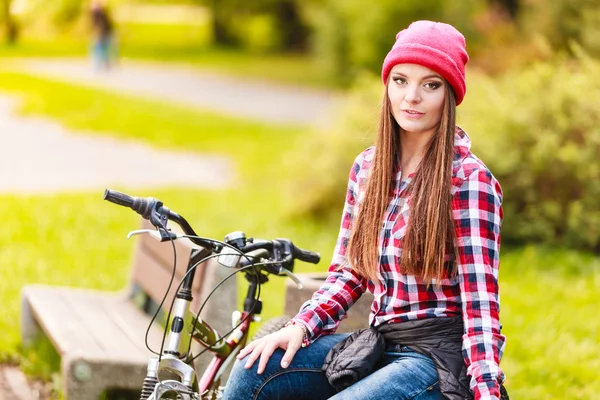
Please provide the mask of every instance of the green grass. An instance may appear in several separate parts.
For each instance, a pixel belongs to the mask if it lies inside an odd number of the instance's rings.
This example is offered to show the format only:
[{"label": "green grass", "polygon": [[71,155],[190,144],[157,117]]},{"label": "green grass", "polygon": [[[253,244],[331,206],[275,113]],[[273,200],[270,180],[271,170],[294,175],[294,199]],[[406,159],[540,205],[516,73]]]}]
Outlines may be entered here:
[{"label": "green grass", "polygon": [[[600,382],[596,377],[600,364],[600,321],[597,317],[597,295],[600,291],[600,258],[567,250],[526,247],[518,249],[503,248],[500,275],[503,332],[508,339],[502,366],[508,376],[507,387],[514,399],[600,399]],[[39,354],[22,356],[17,329],[20,311],[19,292],[24,284],[40,282],[116,290],[124,286],[128,276],[134,243],[124,240],[125,233],[138,226],[138,219],[132,212],[101,201],[102,187],[97,193],[63,194],[44,196],[0,196],[0,201],[7,211],[0,229],[0,256],[4,278],[0,282],[0,359],[18,361],[27,369],[43,375],[48,373],[36,358]],[[97,90],[84,89],[16,74],[0,73],[0,87],[7,87],[25,100],[23,110],[28,114],[41,114],[75,127],[98,130],[97,134],[110,134],[125,138],[137,138],[161,146],[180,147],[186,138],[194,143],[194,150],[203,150],[205,139],[214,152],[230,144],[228,135],[211,135],[210,130],[194,120],[192,111],[128,97],[111,95]],[[248,184],[224,191],[204,191],[181,188],[150,190],[134,193],[142,196],[153,195],[163,200],[168,206],[186,216],[201,234],[218,238],[233,230],[245,230],[248,235],[259,237],[290,237],[301,246],[319,251],[324,255],[321,270],[325,268],[335,240],[337,223],[290,220],[285,218],[285,206],[280,204],[282,181],[288,172],[276,166],[267,167],[259,157],[246,151],[231,150],[240,164],[254,167],[260,174],[244,171]],[[282,311],[283,280],[275,280],[264,288],[265,319]],[[271,127],[271,134],[258,133],[251,138],[261,144],[256,151],[274,151],[281,144],[277,129]],[[135,118],[119,114],[119,108],[131,110]],[[258,185],[256,179],[261,174],[269,184]],[[106,118],[113,118],[116,128],[109,129]],[[159,131],[170,127],[169,136],[165,139]],[[162,129],[152,128],[154,117],[158,122]],[[299,263],[298,270],[315,270]],[[168,123],[166,115],[173,116],[172,126]],[[136,124],[143,124],[148,131],[141,130]],[[295,139],[301,141],[303,136],[297,132]],[[184,117],[186,123],[174,121]]]},{"label": "green grass", "polygon": [[76,86],[14,72],[0,70],[0,88],[5,92],[16,94],[24,100],[19,110],[24,115],[42,115],[50,117],[71,129],[85,130],[92,134],[108,135],[119,138],[140,140],[161,147],[224,155],[236,159],[245,178],[251,174],[258,175],[281,162],[280,155],[300,134],[308,134],[311,129],[296,126],[284,125],[275,126],[245,119],[235,118],[221,114],[173,105],[169,103],[118,94],[113,92]]},{"label": "green grass", "polygon": [[[301,237],[297,244],[324,252],[328,233],[313,224],[288,224],[282,219],[278,189],[271,180],[280,169],[281,149],[285,149],[302,133],[309,134],[310,130],[289,126],[272,126],[120,95],[58,83],[2,70],[0,74],[0,87],[23,101],[19,111],[26,116],[43,116],[52,118],[71,128],[84,129],[91,134],[111,135],[125,139],[136,139],[162,147],[219,153],[229,156],[241,167],[236,191],[211,191],[180,188],[131,192],[138,196],[156,196],[189,219],[200,234],[220,238],[233,230],[244,230],[252,237]],[[20,311],[19,291],[26,284],[38,282],[113,290],[123,288],[128,277],[134,243],[125,241],[125,233],[138,227],[138,218],[134,213],[101,201],[103,188],[98,188],[98,193],[66,194],[43,196],[0,196],[2,204],[11,210],[9,221],[1,227],[0,252],[6,271],[0,284],[0,328],[6,334],[0,335],[0,362],[19,362],[28,373],[48,380],[55,365],[55,357],[43,341],[36,352],[20,348],[20,336],[17,328]],[[263,290],[265,320],[282,312],[283,279],[274,279]]]},{"label": "green grass", "polygon": [[[135,241],[124,240],[127,232],[137,228],[139,224],[137,215],[132,211],[115,206],[102,200],[103,188],[99,188],[98,193],[72,194],[62,194],[47,196],[0,196],[0,200],[6,210],[10,210],[4,223],[0,228],[0,255],[3,266],[3,278],[0,282],[0,303],[4,305],[0,310],[0,359],[7,360],[16,357],[19,344],[18,320],[20,313],[19,293],[22,285],[32,283],[46,283],[56,285],[69,285],[107,290],[117,290],[124,287],[129,275]],[[320,232],[317,226],[295,225],[284,225],[281,221],[274,198],[254,198],[245,205],[256,212],[250,213],[236,210],[233,199],[237,193],[233,191],[213,192],[183,189],[137,191],[140,196],[152,195],[161,199],[170,207],[188,218],[199,234],[221,239],[226,233],[236,230],[245,230],[250,237],[270,237],[281,236],[297,239],[298,245],[323,251],[332,238],[327,238],[328,232]],[[273,301],[268,308],[281,310],[282,301]]]},{"label": "green grass", "polygon": [[20,39],[16,44],[7,44],[4,42],[0,42],[0,60],[3,62],[10,60],[11,58],[32,57],[61,57],[86,56],[89,46],[87,42],[70,37],[65,37],[44,39],[40,38],[25,37]]},{"label": "green grass", "polygon": [[513,398],[558,399],[600,399],[600,382],[597,378],[597,372],[600,367],[600,320],[598,316],[598,294],[600,290],[600,258],[565,250],[528,247],[523,249],[504,252],[501,262],[501,311],[504,333],[507,337],[507,349],[502,365],[508,376],[507,386]]}]

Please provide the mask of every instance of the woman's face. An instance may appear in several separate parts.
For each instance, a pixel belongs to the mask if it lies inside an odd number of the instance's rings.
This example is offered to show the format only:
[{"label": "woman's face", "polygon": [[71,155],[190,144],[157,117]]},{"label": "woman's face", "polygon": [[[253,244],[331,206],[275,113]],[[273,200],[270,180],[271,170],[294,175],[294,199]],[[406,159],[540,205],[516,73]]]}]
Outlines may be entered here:
[{"label": "woman's face", "polygon": [[394,118],[403,131],[411,133],[433,135],[441,119],[446,94],[445,81],[441,76],[429,68],[415,64],[397,64],[391,70],[388,83],[387,90]]}]

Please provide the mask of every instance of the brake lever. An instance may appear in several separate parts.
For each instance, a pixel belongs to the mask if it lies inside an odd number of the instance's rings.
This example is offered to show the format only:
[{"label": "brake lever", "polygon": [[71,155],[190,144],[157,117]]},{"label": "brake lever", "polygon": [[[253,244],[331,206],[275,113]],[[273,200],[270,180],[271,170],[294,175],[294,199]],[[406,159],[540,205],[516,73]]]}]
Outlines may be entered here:
[{"label": "brake lever", "polygon": [[304,287],[302,283],[299,278],[290,271],[288,269],[281,267],[280,270],[280,274],[286,275],[287,276],[297,285],[298,289],[298,290],[302,290]]},{"label": "brake lever", "polygon": [[170,241],[172,240],[176,240],[182,237],[184,235],[179,234],[169,231],[161,229],[162,230],[141,229],[139,230],[135,230],[128,233],[127,238],[129,240],[132,236],[146,234],[150,235],[152,238],[160,242]]}]

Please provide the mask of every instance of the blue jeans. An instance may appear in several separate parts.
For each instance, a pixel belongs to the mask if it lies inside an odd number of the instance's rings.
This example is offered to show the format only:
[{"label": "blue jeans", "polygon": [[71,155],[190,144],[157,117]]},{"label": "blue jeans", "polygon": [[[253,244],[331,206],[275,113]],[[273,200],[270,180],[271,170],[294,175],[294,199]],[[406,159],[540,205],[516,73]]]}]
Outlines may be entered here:
[{"label": "blue jeans", "polygon": [[107,69],[111,67],[112,47],[113,39],[110,35],[106,37],[96,38],[92,46],[92,59],[94,68],[98,70]]},{"label": "blue jeans", "polygon": [[326,355],[334,345],[349,335],[346,334],[335,334],[321,337],[308,347],[299,349],[288,368],[282,369],[280,364],[284,351],[278,348],[270,359],[264,372],[260,376],[256,372],[258,359],[250,369],[244,369],[245,359],[236,362],[232,370],[224,395],[223,400],[258,400],[299,399],[316,400],[322,399],[351,400],[367,399],[374,400],[381,399],[389,400],[393,399],[438,400],[442,399],[438,386],[438,376],[433,361],[429,358],[406,347],[402,347],[386,353],[378,368],[370,375],[341,392],[337,393],[329,384],[325,375],[321,368]]}]

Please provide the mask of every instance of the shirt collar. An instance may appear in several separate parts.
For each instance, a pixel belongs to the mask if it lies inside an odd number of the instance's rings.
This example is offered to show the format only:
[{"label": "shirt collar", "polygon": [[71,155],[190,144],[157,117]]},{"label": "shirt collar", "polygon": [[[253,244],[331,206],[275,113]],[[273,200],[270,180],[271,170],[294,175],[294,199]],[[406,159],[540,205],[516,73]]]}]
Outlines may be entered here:
[{"label": "shirt collar", "polygon": [[455,135],[454,150],[454,156],[452,166],[453,175],[456,175],[457,171],[460,169],[464,159],[470,155],[471,141],[469,137],[466,132],[457,126]]}]

